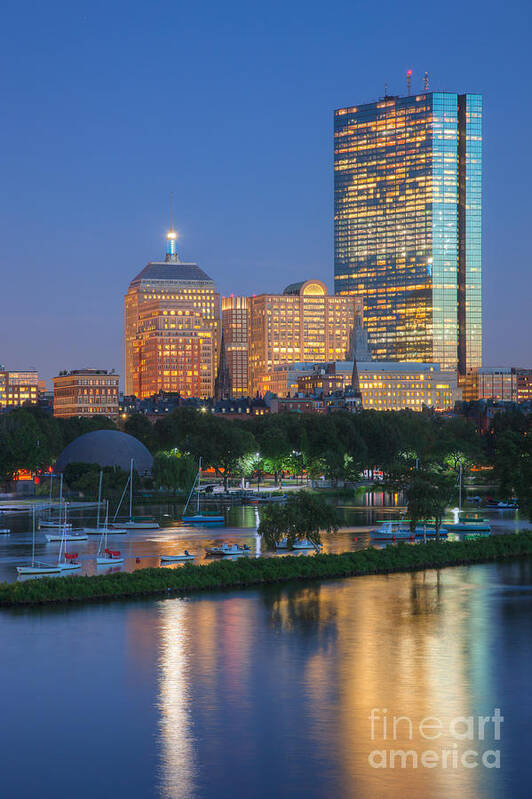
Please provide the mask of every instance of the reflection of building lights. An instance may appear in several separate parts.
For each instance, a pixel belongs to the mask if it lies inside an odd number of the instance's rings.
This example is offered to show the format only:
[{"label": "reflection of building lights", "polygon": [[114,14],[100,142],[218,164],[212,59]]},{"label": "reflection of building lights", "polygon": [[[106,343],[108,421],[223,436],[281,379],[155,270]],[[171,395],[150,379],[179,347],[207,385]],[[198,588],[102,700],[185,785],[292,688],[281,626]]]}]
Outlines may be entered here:
[{"label": "reflection of building lights", "polygon": [[162,774],[162,795],[171,799],[187,799],[194,795],[194,752],[191,739],[190,718],[187,708],[189,701],[187,679],[187,641],[186,606],[183,600],[161,603],[161,643],[159,697],[160,723],[163,765]]}]

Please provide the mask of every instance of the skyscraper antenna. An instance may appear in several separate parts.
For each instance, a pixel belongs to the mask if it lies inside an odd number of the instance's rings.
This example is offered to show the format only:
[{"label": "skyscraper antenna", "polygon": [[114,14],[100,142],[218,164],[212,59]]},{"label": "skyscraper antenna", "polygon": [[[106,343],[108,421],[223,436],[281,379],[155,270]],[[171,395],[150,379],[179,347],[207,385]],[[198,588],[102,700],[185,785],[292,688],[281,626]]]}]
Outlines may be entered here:
[{"label": "skyscraper antenna", "polygon": [[412,69],[407,70],[407,95],[410,96],[411,94],[411,85],[412,73]]},{"label": "skyscraper antenna", "polygon": [[170,228],[167,234],[167,243],[166,262],[180,262],[177,253],[176,246],[177,234],[174,229],[173,224],[173,193],[170,191],[169,200],[170,224]]},{"label": "skyscraper antenna", "polygon": [[425,71],[424,76],[424,91],[428,91],[429,89],[429,78],[428,73],[429,72]]},{"label": "skyscraper antenna", "polygon": [[388,95],[388,85],[386,82],[384,85],[384,97],[386,98]]}]

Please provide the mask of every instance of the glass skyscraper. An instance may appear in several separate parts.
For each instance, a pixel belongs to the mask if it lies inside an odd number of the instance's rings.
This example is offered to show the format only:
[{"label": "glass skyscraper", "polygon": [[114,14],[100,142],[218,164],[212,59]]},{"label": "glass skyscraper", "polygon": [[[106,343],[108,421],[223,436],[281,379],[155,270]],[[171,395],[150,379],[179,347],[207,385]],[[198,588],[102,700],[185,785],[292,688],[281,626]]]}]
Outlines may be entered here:
[{"label": "glass skyscraper", "polygon": [[481,365],[482,312],[481,297],[481,223],[482,97],[477,94],[457,94],[445,92],[426,92],[410,97],[386,97],[375,103],[337,109],[334,115],[334,156],[335,292],[363,297],[365,322],[374,359],[440,363],[443,369],[457,369],[461,373]]}]

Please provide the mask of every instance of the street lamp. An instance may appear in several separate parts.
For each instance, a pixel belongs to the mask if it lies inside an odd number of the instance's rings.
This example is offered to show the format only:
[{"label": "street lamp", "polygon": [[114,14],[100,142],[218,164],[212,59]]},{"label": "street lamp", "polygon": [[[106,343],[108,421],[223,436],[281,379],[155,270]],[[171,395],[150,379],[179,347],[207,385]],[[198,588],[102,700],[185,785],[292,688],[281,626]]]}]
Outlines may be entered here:
[{"label": "street lamp", "polygon": [[256,452],[255,455],[256,461],[257,483],[257,493],[261,492],[260,491],[260,452]]}]

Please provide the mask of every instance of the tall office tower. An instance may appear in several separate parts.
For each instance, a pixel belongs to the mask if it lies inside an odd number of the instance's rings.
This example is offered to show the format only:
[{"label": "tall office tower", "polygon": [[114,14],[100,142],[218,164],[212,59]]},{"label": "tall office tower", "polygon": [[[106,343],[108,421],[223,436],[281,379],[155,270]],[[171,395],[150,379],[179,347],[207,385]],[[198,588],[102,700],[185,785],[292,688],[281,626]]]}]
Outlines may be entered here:
[{"label": "tall office tower", "polygon": [[249,301],[247,297],[236,297],[232,295],[222,298],[222,323],[227,363],[231,377],[232,389],[232,397],[248,397],[248,337],[249,315]]},{"label": "tall office tower", "polygon": [[362,296],[365,322],[373,355],[376,360],[434,362],[465,375],[466,370],[481,365],[482,308],[481,303],[481,207],[482,99],[481,95],[426,91],[415,96],[399,97],[386,96],[379,102],[337,109],[334,115],[334,143],[335,293]]},{"label": "tall office tower", "polygon": [[258,391],[260,395],[271,389],[275,366],[286,362],[301,362],[312,363],[341,360],[348,357],[355,319],[355,304],[352,298],[329,295],[326,285],[315,279],[289,285],[282,295],[265,294],[249,298],[249,372],[250,394],[254,395]]},{"label": "tall office tower", "polygon": [[194,263],[181,263],[176,250],[176,234],[172,229],[167,236],[167,252],[165,261],[149,263],[133,280],[125,297],[125,394],[146,398],[160,391],[181,393],[185,397],[213,397],[219,350],[220,324],[220,298],[213,280]]}]

